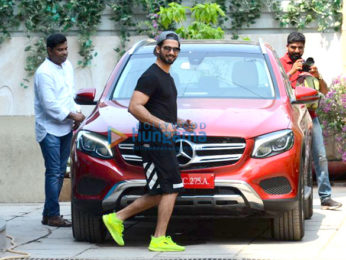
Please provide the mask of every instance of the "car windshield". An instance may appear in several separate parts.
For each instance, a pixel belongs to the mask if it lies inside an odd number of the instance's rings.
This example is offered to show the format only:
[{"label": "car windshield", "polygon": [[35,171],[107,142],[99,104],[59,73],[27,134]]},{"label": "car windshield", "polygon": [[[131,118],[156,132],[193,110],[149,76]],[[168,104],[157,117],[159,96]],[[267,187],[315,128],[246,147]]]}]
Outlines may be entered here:
[{"label": "car windshield", "polygon": [[[265,61],[263,55],[259,54],[241,53],[224,53],[197,52],[193,53],[181,53],[171,68],[170,73],[174,79],[178,93],[178,97],[183,98],[220,98],[271,99],[275,98],[275,93],[270,74]],[[151,54],[138,54],[132,56],[126,65],[115,87],[113,94],[113,99],[126,99],[130,98],[136,85],[138,79],[141,75],[151,64],[155,62],[156,57]]]}]

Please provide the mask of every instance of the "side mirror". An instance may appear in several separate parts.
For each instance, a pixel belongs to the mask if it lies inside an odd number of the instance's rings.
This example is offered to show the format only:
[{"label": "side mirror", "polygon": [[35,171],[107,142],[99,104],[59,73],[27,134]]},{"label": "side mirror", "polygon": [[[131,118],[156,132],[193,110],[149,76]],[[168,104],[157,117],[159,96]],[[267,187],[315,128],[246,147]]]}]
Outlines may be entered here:
[{"label": "side mirror", "polygon": [[296,86],[295,91],[296,100],[291,103],[296,104],[308,104],[318,102],[318,101],[320,98],[319,92],[317,90],[307,87]]},{"label": "side mirror", "polygon": [[94,105],[98,102],[94,101],[96,93],[96,89],[94,88],[90,88],[88,89],[82,89],[78,90],[75,98],[75,102],[80,105]]}]

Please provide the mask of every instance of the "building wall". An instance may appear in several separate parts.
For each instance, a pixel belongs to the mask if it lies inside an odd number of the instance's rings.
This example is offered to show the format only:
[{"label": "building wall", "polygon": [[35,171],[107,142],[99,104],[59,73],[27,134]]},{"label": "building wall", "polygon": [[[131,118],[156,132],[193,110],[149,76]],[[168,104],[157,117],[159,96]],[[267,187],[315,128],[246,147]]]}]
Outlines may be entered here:
[{"label": "building wall", "polygon": [[[25,89],[19,85],[25,77],[24,64],[26,55],[24,49],[29,40],[21,30],[14,32],[12,38],[0,46],[0,184],[0,202],[36,202],[43,201],[44,170],[41,152],[34,136],[33,83],[31,78],[29,88]],[[109,11],[106,11],[98,31],[93,40],[98,55],[92,61],[92,65],[85,69],[78,68],[77,63],[80,58],[78,54],[78,41],[76,35],[68,35],[69,58],[75,68],[76,82],[76,89],[93,87],[97,89],[97,98],[100,94],[117,60],[117,54],[113,49],[119,46],[118,32],[113,22],[109,20]],[[320,34],[313,28],[303,31],[307,38],[305,57],[313,56],[320,71],[328,83],[342,71],[341,33],[328,33]],[[246,36],[253,40],[260,38],[269,43],[276,49],[278,55],[282,56],[285,52],[286,39],[289,32],[293,30],[289,28],[281,29],[268,12],[264,12],[260,20],[250,28],[240,31],[241,36]],[[147,38],[144,34],[131,37],[128,47],[139,40]],[[82,109],[85,114],[90,113],[92,107],[88,106]],[[230,38],[230,31],[226,29],[226,38]]]}]

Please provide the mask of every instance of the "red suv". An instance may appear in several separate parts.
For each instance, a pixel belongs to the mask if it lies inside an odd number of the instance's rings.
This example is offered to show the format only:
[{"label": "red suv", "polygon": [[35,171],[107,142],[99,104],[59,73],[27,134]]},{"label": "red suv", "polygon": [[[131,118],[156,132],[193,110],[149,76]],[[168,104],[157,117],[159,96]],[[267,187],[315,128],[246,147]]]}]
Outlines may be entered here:
[{"label": "red suv", "polygon": [[[178,116],[195,122],[199,127],[191,135],[181,132],[175,138],[178,158],[185,191],[178,196],[173,215],[194,216],[260,216],[272,218],[272,234],[275,239],[286,240],[300,240],[304,235],[304,219],[312,217],[311,133],[312,123],[305,104],[318,100],[317,91],[308,88],[298,87],[293,91],[277,56],[271,47],[264,43],[224,41],[183,41],[180,55],[171,68],[171,74],[175,81],[178,93]],[[105,238],[105,229],[101,220],[102,214],[122,208],[133,201],[144,193],[146,183],[140,156],[135,150],[138,122],[128,111],[128,104],[139,77],[156,59],[152,52],[156,41],[146,40],[138,43],[125,54],[114,69],[98,102],[94,102],[95,89],[80,90],[75,100],[80,104],[96,104],[95,109],[78,130],[75,136],[72,154],[72,208],[73,234],[76,240],[99,242]]]}]

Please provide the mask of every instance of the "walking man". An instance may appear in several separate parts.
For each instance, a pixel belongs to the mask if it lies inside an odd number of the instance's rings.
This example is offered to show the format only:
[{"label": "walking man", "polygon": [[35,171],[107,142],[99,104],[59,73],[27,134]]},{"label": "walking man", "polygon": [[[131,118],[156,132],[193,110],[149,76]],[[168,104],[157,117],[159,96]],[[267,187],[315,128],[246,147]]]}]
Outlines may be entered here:
[{"label": "walking man", "polygon": [[149,67],[142,75],[139,79],[129,105],[129,112],[140,121],[139,131],[138,136],[142,136],[141,140],[140,149],[143,161],[143,166],[147,182],[146,186],[148,193],[139,198],[126,207],[115,213],[108,214],[103,216],[103,220],[108,230],[118,245],[124,245],[123,237],[123,222],[130,217],[155,206],[158,206],[158,211],[157,222],[155,232],[151,239],[149,250],[154,251],[185,251],[184,247],[177,244],[166,234],[167,227],[174,207],[176,198],[179,192],[183,190],[183,185],[178,166],[174,143],[172,139],[175,131],[175,127],[177,123],[184,126],[186,130],[192,131],[192,125],[190,120],[181,120],[177,118],[177,92],[174,81],[169,73],[170,67],[177,57],[180,51],[180,43],[178,35],[171,31],[165,31],[160,34],[158,38],[154,53],[157,57],[156,62]]},{"label": "walking man", "polygon": [[35,124],[36,140],[39,142],[45,163],[45,200],[43,212],[42,224],[52,226],[63,227],[67,227],[71,226],[71,222],[63,218],[60,214],[59,201],[58,201],[63,182],[63,179],[66,171],[67,161],[70,154],[72,133],[73,126],[76,129],[84,119],[84,115],[78,111],[77,105],[74,101],[74,78],[72,65],[67,59],[67,40],[64,35],[57,33],[49,36],[46,41],[48,56],[36,71],[34,78],[34,84],[35,98],[34,102],[35,116]]},{"label": "walking man", "polygon": [[[315,110],[310,109],[309,112],[313,122],[312,141],[312,156],[318,184],[318,191],[321,202],[322,209],[330,209],[330,210],[338,208],[342,206],[342,204],[336,201],[331,198],[331,187],[329,179],[328,166],[321,127]],[[288,76],[292,86],[294,89],[296,87],[297,79],[302,72],[304,60],[302,58],[305,46],[305,36],[301,33],[297,32],[293,32],[288,35],[287,42],[287,53],[280,60]],[[313,65],[310,69],[309,73],[313,76],[318,79],[320,88],[319,91],[325,95],[327,94],[328,90],[327,85],[318,71],[317,67]]]}]

